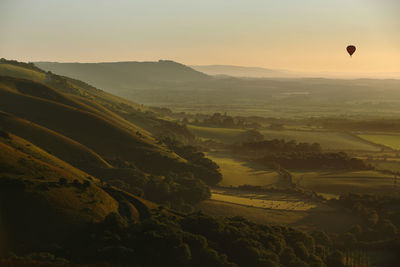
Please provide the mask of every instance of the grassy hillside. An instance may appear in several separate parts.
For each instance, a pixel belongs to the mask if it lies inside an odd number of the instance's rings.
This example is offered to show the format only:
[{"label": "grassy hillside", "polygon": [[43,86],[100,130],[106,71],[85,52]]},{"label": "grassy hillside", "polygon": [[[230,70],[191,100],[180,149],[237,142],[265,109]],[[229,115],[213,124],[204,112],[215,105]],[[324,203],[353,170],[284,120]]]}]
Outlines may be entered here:
[{"label": "grassy hillside", "polygon": [[112,166],[102,158],[95,152],[87,147],[69,138],[49,129],[28,121],[22,119],[7,113],[0,112],[0,123],[1,127],[23,138],[28,139],[33,143],[51,153],[75,166],[84,170],[88,170],[92,167],[109,168]]},{"label": "grassy hillside", "polygon": [[9,64],[0,64],[0,71],[1,75],[14,77],[18,78],[29,79],[35,81],[43,81],[45,78],[45,74],[42,72],[38,72],[38,71],[22,67],[23,66],[17,66]]},{"label": "grassy hillside", "polygon": [[118,202],[110,196],[97,185],[98,180],[51,155],[31,143],[14,135],[10,134],[8,138],[0,137],[0,192],[0,211],[2,215],[2,223],[6,233],[5,238],[9,247],[20,250],[33,246],[48,242],[57,242],[61,240],[83,224],[93,221],[101,221],[111,212],[118,212]]},{"label": "grassy hillside", "polygon": [[[217,183],[220,176],[217,165],[204,158],[204,155],[188,148],[183,156],[179,156],[161,140],[180,140],[184,142],[194,137],[185,127],[158,117],[149,110],[131,102],[109,94],[80,81],[46,72],[46,80],[39,82],[0,75],[0,107],[2,126],[5,130],[20,135],[72,165],[127,191],[167,205],[176,205],[180,206],[199,201],[209,196],[209,190],[205,183]],[[34,65],[18,62],[1,60],[0,65],[27,69],[44,73]],[[150,131],[143,130],[142,126]]]},{"label": "grassy hillside", "polygon": [[[161,139],[167,136],[179,139],[186,142],[193,138],[187,129],[179,127],[175,124],[160,118],[148,108],[133,102],[98,89],[86,83],[79,80],[57,75],[50,72],[45,72],[34,65],[15,61],[0,60],[0,75],[33,80],[47,85],[63,93],[65,98],[69,101],[74,101],[80,108],[90,112],[101,113],[101,116],[105,117],[117,123],[122,127],[126,127],[138,131],[143,135],[149,136],[153,135]],[[34,74],[35,79],[31,78]]]},{"label": "grassy hillside", "polygon": [[[40,84],[23,80],[14,79],[16,88],[22,83],[23,88],[30,93],[25,93],[21,90],[17,92],[0,89],[0,106],[2,110],[43,126],[52,130],[60,133],[86,146],[100,154],[104,159],[114,161],[119,157],[125,160],[134,161],[139,166],[145,168],[150,161],[159,159],[160,163],[160,171],[169,165],[165,162],[170,162],[175,160],[179,161],[179,157],[167,151],[155,143],[154,139],[129,129],[123,128],[112,120],[95,113],[90,112],[65,104],[64,97],[60,100],[55,98],[32,96],[33,94],[37,94],[37,88],[51,89]],[[7,84],[12,83],[13,79],[7,78],[0,78],[0,85],[5,83]],[[22,110],[20,106],[24,107]]]}]

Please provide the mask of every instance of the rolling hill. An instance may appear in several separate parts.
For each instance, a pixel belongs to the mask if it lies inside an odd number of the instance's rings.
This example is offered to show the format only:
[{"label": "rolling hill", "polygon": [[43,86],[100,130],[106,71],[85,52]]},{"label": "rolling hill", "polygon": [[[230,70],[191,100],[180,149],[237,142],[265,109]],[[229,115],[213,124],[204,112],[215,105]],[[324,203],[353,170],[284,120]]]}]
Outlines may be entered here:
[{"label": "rolling hill", "polygon": [[[0,128],[24,138],[64,161],[92,175],[139,195],[145,195],[153,200],[178,204],[181,198],[201,199],[209,195],[208,188],[203,182],[209,183],[213,178],[218,180],[220,176],[215,166],[206,162],[195,162],[196,156],[187,154],[182,157],[177,154],[161,140],[169,136],[184,141],[194,137],[185,127],[158,117],[154,112],[139,105],[104,92],[78,80],[44,72],[33,65],[19,62],[2,60],[0,65]],[[36,73],[39,78],[45,73],[44,80],[35,81],[26,79],[28,73]],[[153,194],[154,186],[167,189],[158,194]],[[191,190],[197,188],[197,193],[187,194],[186,190]],[[194,184],[188,187],[188,180],[193,180]],[[170,175],[177,178],[163,179]],[[1,76],[3,73],[15,76]]]},{"label": "rolling hill", "polygon": [[208,76],[182,64],[167,60],[161,60],[157,62],[118,62],[96,63],[68,63],[46,62],[35,62],[35,65],[47,71],[51,71],[58,74],[85,81],[97,87],[120,96],[122,95],[121,90],[128,90],[132,88],[155,88],[162,87],[164,83],[173,84],[185,82],[191,82],[205,80],[209,80]]},{"label": "rolling hill", "polygon": [[[185,134],[185,130],[170,122],[157,117],[155,113],[139,105],[101,91],[81,81],[44,72],[31,64],[2,61],[0,66],[0,213],[2,217],[1,224],[0,256],[7,250],[20,253],[55,243],[64,242],[68,236],[91,223],[101,222],[110,214],[114,213],[128,221],[134,221],[149,218],[152,210],[158,208],[158,204],[145,200],[137,195],[153,198],[165,204],[181,203],[186,198],[193,202],[208,196],[208,188],[201,179],[208,177],[209,172],[177,154],[156,138],[158,131],[150,132],[135,124],[136,120],[152,131],[166,125],[172,134]],[[171,187],[171,191],[158,191],[165,186]],[[167,181],[164,176],[171,176]],[[156,212],[159,216],[163,212]]]}]

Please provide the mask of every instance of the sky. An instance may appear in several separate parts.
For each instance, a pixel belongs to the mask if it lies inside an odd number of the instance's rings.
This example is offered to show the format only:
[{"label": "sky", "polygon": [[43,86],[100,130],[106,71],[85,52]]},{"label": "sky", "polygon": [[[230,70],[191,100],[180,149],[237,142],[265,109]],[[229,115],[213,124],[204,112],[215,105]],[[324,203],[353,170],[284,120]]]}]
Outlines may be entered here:
[{"label": "sky", "polygon": [[[141,0],[0,0],[0,57],[25,61],[94,62],[117,61],[152,61],[162,59],[169,59],[189,65],[208,65],[215,64],[249,66],[302,71],[337,72],[357,72],[377,73],[400,72],[400,0],[394,0]],[[358,47],[356,52],[351,59],[345,49],[350,43]]]}]

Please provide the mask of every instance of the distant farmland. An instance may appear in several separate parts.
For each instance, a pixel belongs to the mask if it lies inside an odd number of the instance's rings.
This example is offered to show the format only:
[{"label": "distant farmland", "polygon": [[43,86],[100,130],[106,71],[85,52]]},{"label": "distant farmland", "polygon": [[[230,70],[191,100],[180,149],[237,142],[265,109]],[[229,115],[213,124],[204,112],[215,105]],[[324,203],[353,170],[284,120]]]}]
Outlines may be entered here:
[{"label": "distant farmland", "polygon": [[400,135],[380,134],[360,134],[359,137],[371,142],[389,147],[395,150],[400,150]]},{"label": "distant farmland", "polygon": [[298,142],[317,143],[321,144],[323,149],[334,150],[341,150],[345,151],[349,150],[362,151],[380,151],[380,147],[369,142],[365,141],[346,133],[340,132],[314,131],[307,131],[285,130],[261,130],[261,132],[265,137],[267,139],[274,139],[295,140]]}]

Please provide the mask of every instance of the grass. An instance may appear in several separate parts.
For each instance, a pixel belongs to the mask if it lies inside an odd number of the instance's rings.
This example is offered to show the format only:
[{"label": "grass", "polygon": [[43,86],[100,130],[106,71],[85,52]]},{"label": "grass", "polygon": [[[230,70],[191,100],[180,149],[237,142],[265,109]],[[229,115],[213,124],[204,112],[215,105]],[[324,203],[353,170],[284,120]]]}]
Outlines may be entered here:
[{"label": "grass", "polygon": [[338,150],[347,151],[351,150],[358,151],[380,151],[380,147],[374,145],[345,133],[339,132],[315,131],[307,131],[285,130],[262,130],[261,133],[268,139],[274,139],[295,140],[298,142],[317,143],[321,144],[323,149],[332,150]]},{"label": "grass", "polygon": [[[29,142],[13,134],[9,134],[9,138],[0,137],[0,169],[1,173],[0,180],[0,213],[2,217],[0,231],[4,234],[1,241],[11,250],[17,252],[22,246],[35,247],[40,246],[42,242],[52,244],[64,241],[74,232],[88,223],[102,221],[110,212],[120,213],[119,205],[124,202],[124,216],[132,220],[139,220],[142,215],[143,209],[153,209],[159,206],[121,191],[118,199],[108,192],[111,188],[103,189],[98,179],[76,168]],[[132,200],[127,202],[124,198]],[[65,179],[62,184],[60,179]]]},{"label": "grass", "polygon": [[400,150],[400,135],[398,135],[392,134],[394,135],[386,134],[360,134],[359,137],[368,141],[371,142],[389,147],[395,150]]},{"label": "grass", "polygon": [[[97,179],[89,175],[67,163],[48,153],[31,143],[12,134],[10,139],[5,141],[0,140],[0,162],[2,167],[6,169],[5,176],[11,178],[20,179],[25,181],[29,181],[35,185],[42,183],[53,182],[58,182],[60,178],[65,178],[67,183],[72,183],[74,179],[82,183],[85,181],[90,181],[91,185],[87,190],[78,192],[72,187],[51,187],[47,190],[40,191],[40,194],[59,208],[77,212],[81,210],[87,210],[86,214],[81,214],[81,216],[94,218],[100,220],[104,218],[109,212],[117,210],[118,206],[116,202],[96,185]],[[33,187],[28,187],[28,191],[35,191]],[[102,207],[94,207],[99,204]],[[98,203],[94,205],[88,203]]]},{"label": "grass", "polygon": [[45,74],[29,69],[9,64],[0,64],[0,75],[13,77],[18,78],[27,79],[35,81],[40,82],[44,81],[45,77]]},{"label": "grass", "polygon": [[[349,134],[340,132],[316,131],[294,130],[295,129],[285,130],[279,130],[265,129],[259,131],[264,135],[266,139],[283,139],[288,141],[292,140],[296,140],[297,142],[320,143],[323,149],[330,150],[353,151],[366,151],[377,152],[381,150],[381,147],[372,143],[353,136]],[[238,142],[242,142],[246,140],[246,130],[240,129],[217,128],[189,125],[187,125],[189,130],[198,137],[206,139],[212,139],[227,144]]]},{"label": "grass", "polygon": [[279,182],[279,178],[277,173],[273,171],[267,171],[258,169],[256,165],[249,164],[249,163],[234,159],[226,155],[219,154],[215,153],[206,153],[207,157],[211,159],[219,165],[221,172],[223,176],[223,179],[220,183],[220,185],[225,186],[237,186],[245,184],[251,185],[262,186],[275,186]]},{"label": "grass", "polygon": [[28,139],[33,143],[45,150],[53,153],[65,161],[79,168],[86,169],[90,164],[90,167],[110,168],[112,166],[92,150],[85,146],[67,137],[49,129],[25,120],[19,118],[6,113],[0,112],[0,122],[2,127],[15,134],[24,138]]},{"label": "grass", "polygon": [[369,161],[368,163],[372,164],[376,169],[381,170],[387,170],[395,172],[400,172],[400,161]]},{"label": "grass", "polygon": [[294,182],[298,184],[298,186],[309,189],[322,194],[329,194],[333,197],[346,193],[355,193],[366,194],[370,193],[385,194],[389,194],[394,193],[393,184],[393,176],[376,171],[346,171],[344,172],[296,172],[292,173],[294,176]]},{"label": "grass", "polygon": [[[32,97],[31,95],[19,93],[14,93],[0,88],[0,105],[2,110],[42,126],[67,137],[91,149],[107,161],[111,160],[120,159],[134,162],[139,168],[143,168],[147,170],[153,170],[161,172],[185,161],[159,144],[152,138],[126,127],[121,126],[121,124],[101,113],[94,110],[91,112],[68,105],[63,102],[60,103],[54,100],[50,101],[46,98],[38,97]],[[159,169],[154,168],[156,162]],[[29,90],[28,86],[23,90]],[[32,86],[36,86],[35,82]]]},{"label": "grass", "polygon": [[237,142],[244,141],[244,135],[246,132],[246,130],[240,129],[217,128],[198,126],[191,125],[187,125],[188,128],[195,136],[206,139],[211,139],[224,143],[229,144]]},{"label": "grass", "polygon": [[224,217],[241,216],[257,223],[264,224],[281,225],[285,225],[308,231],[316,230],[317,229],[331,232],[342,233],[349,230],[348,229],[353,225],[359,221],[351,214],[338,210],[310,212],[306,211],[294,211],[280,210],[266,209],[241,205],[213,200],[207,200],[198,205],[197,208],[207,214],[220,217]]}]

